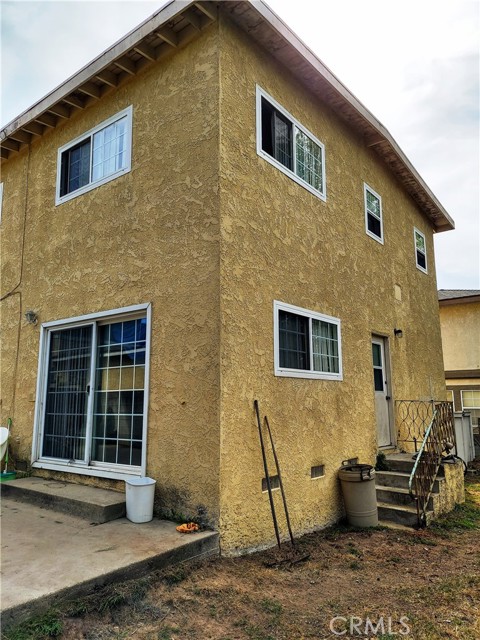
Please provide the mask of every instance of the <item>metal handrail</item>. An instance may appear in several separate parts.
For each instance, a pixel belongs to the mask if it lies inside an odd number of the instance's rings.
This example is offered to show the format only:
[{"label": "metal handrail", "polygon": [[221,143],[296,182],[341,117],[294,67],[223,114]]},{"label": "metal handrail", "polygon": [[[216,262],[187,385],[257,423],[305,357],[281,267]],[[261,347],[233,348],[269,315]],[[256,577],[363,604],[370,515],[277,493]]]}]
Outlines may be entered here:
[{"label": "metal handrail", "polygon": [[455,435],[452,402],[441,402],[436,405],[431,422],[427,428],[419,451],[409,479],[409,494],[416,499],[418,522],[419,526],[426,526],[428,504],[442,459],[442,453],[445,449],[455,445]]},{"label": "metal handrail", "polygon": [[410,475],[408,484],[409,492],[412,498],[416,497],[413,491],[413,483],[418,465],[425,447],[427,439],[428,438],[433,425],[433,423],[438,412],[435,410],[433,418],[428,427],[426,431],[424,439],[421,446],[420,450],[416,456],[415,462]]}]

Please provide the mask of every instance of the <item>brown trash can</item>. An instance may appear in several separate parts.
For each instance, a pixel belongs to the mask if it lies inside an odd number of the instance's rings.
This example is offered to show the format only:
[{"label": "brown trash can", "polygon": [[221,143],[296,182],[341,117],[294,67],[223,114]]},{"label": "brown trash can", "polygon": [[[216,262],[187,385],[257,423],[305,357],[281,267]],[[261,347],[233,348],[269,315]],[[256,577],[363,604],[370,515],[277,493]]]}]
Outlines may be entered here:
[{"label": "brown trash can", "polygon": [[378,526],[378,514],[375,483],[375,470],[373,466],[366,464],[352,464],[342,466],[339,471],[339,475],[348,523],[353,526],[358,527],[373,527]]}]

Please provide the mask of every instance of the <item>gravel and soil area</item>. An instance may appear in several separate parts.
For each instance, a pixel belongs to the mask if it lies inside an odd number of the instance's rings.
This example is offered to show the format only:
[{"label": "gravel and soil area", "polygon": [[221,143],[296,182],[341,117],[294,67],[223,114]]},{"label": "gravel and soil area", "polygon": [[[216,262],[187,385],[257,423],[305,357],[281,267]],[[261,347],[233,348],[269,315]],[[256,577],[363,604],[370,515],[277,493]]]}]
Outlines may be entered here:
[{"label": "gravel and soil area", "polygon": [[287,543],[282,556],[272,550],[234,559],[216,558],[194,564],[182,565],[150,575],[144,579],[113,586],[83,600],[73,602],[8,632],[5,640],[18,640],[52,638],[98,640],[124,639],[147,640],[290,640],[374,637],[389,640],[404,638],[411,640],[478,640],[480,636],[480,475],[467,477],[467,502],[427,530],[409,531],[391,529],[355,530],[340,526],[305,536],[297,541],[296,558],[309,557],[295,564],[278,562],[291,554]]}]

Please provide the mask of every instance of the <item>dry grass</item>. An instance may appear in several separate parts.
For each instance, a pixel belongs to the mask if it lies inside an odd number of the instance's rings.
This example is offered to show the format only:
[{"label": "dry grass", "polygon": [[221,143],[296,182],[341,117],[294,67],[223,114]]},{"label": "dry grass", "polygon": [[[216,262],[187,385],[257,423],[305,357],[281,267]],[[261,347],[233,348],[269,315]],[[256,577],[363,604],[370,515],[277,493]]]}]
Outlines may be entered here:
[{"label": "dry grass", "polygon": [[[234,559],[221,558],[169,569],[150,576],[144,580],[121,585],[82,601],[70,604],[61,611],[43,618],[43,627],[25,626],[6,636],[10,640],[20,640],[58,637],[66,639],[107,640],[114,639],[163,640],[195,639],[202,640],[289,640],[360,637],[368,618],[373,625],[368,635],[391,640],[403,637],[418,640],[476,640],[480,637],[480,484],[477,477],[467,482],[468,502],[431,529],[411,532],[388,530],[358,531],[340,527],[306,536],[298,541],[298,554],[309,554],[308,560],[294,565],[265,566],[277,558],[274,550]],[[347,630],[343,636],[332,634],[329,625],[336,615],[334,630]],[[402,619],[410,628],[410,635],[398,635],[407,628],[401,624]],[[351,635],[349,626],[352,615],[357,626]]]}]

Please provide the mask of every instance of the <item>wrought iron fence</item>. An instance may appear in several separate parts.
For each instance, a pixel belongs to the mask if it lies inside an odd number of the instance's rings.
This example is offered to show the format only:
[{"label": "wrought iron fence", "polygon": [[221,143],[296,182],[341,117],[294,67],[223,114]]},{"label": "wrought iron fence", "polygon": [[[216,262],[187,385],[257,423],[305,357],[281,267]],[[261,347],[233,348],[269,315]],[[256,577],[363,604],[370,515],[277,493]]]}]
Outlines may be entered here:
[{"label": "wrought iron fence", "polygon": [[395,421],[397,433],[397,448],[404,452],[418,452],[427,430],[432,421],[436,406],[443,404],[441,401],[429,400],[397,400],[395,403]]},{"label": "wrought iron fence", "polygon": [[430,497],[442,458],[442,452],[452,448],[455,444],[455,436],[453,406],[451,402],[436,402],[432,405],[433,413],[432,420],[428,425],[409,480],[409,487],[411,495],[416,499],[418,522],[420,526],[426,526],[426,514]]}]

